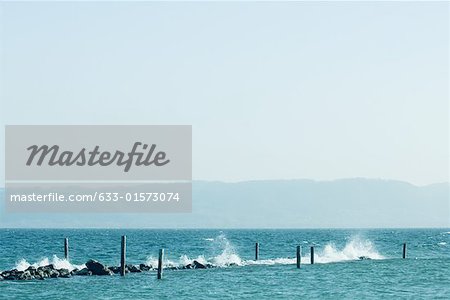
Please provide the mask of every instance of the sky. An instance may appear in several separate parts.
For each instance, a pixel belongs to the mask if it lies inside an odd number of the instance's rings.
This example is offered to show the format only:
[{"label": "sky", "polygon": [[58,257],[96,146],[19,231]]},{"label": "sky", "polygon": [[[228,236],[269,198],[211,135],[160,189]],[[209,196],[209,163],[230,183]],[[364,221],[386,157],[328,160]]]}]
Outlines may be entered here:
[{"label": "sky", "polygon": [[[309,178],[319,180],[355,177],[394,179],[422,185],[449,181],[449,3],[392,2],[210,3],[115,2],[111,3],[34,2],[0,2],[0,125],[25,124],[191,124],[193,129],[193,179],[232,181],[266,179]],[[4,130],[0,134],[0,182],[4,181]]]}]

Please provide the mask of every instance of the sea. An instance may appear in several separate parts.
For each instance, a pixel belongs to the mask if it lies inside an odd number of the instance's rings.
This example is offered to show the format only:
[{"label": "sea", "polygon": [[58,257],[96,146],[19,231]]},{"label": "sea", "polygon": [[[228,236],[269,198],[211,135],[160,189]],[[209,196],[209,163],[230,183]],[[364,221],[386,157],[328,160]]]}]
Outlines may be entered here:
[{"label": "sea", "polygon": [[[53,264],[58,268],[82,268],[87,259],[95,259],[107,265],[119,266],[121,235],[127,235],[127,263],[138,265],[142,263],[156,266],[159,248],[165,249],[163,278],[158,281],[156,271],[108,276],[78,276],[41,280],[15,281],[0,281],[0,299],[242,299],[450,299],[450,228],[434,229],[179,229],[0,229],[0,270],[18,269],[22,271],[31,265],[38,266]],[[174,270],[169,267],[186,265],[194,261],[213,264],[215,268]],[[301,269],[296,268],[296,246],[302,246]],[[69,240],[69,261],[64,259],[64,240],[67,236]],[[310,263],[310,247],[314,246],[314,264]],[[259,258],[255,261],[255,243],[259,243]],[[403,243],[407,244],[406,260],[402,258]]]}]

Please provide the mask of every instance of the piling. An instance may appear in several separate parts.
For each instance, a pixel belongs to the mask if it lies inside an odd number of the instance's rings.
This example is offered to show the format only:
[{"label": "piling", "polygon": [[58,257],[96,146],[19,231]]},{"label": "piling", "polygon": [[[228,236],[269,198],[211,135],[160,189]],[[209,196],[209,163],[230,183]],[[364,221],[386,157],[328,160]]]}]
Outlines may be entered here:
[{"label": "piling", "polygon": [[68,238],[65,238],[64,241],[64,256],[66,260],[69,260],[69,247]]},{"label": "piling", "polygon": [[126,237],[125,235],[121,237],[121,257],[120,270],[120,274],[121,276],[125,276],[126,268]]},{"label": "piling", "polygon": [[301,246],[297,246],[296,253],[296,264],[298,269],[300,268],[301,264]]},{"label": "piling", "polygon": [[403,249],[402,258],[405,259],[406,257],[406,252],[407,244],[405,243],[403,243]]},{"label": "piling", "polygon": [[310,260],[311,264],[314,264],[314,246],[311,246],[310,249]]},{"label": "piling", "polygon": [[163,263],[164,249],[160,249],[159,252],[158,264],[157,273],[157,279],[162,279],[163,267]]},{"label": "piling", "polygon": [[259,256],[259,244],[257,241],[255,244],[255,261],[258,260]]}]

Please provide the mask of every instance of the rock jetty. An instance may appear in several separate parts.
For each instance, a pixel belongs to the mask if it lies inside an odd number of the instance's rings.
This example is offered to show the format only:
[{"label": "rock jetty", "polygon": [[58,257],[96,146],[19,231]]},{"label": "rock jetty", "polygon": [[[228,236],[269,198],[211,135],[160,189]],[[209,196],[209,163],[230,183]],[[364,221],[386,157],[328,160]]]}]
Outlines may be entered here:
[{"label": "rock jetty", "polygon": [[[0,281],[7,280],[42,280],[52,278],[68,278],[74,276],[110,276],[120,273],[121,268],[116,266],[107,266],[95,260],[90,259],[85,263],[85,267],[81,269],[75,269],[70,271],[67,269],[62,268],[58,269],[53,264],[37,267],[31,266],[22,271],[15,269],[0,272]],[[187,265],[179,267],[173,266],[165,267],[165,269],[175,270],[182,269],[205,269],[215,267],[211,264],[203,264],[195,260]],[[125,268],[125,273],[137,273],[156,270],[156,266],[154,267],[150,265],[142,264],[137,266],[129,264]]]}]

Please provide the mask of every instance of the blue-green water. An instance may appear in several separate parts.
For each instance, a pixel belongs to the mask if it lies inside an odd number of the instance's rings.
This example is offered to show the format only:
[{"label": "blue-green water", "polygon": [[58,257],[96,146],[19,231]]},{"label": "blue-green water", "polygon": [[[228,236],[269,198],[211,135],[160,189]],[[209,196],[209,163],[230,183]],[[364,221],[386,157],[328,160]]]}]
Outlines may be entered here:
[{"label": "blue-green water", "polygon": [[[27,281],[0,281],[0,299],[169,299],[284,298],[326,298],[331,299],[408,298],[450,299],[450,229],[325,230],[168,230],[46,229],[0,229],[0,269],[25,268],[30,264],[41,265],[51,263],[67,267],[69,263],[60,259],[63,255],[63,239],[68,236],[70,245],[70,264],[81,265],[91,257],[109,265],[120,265],[120,235],[127,235],[127,263],[154,263],[159,247],[166,249],[166,265],[183,265],[195,259],[215,264],[218,268],[189,270],[165,270],[163,280],[157,280],[155,271],[128,274],[123,279],[119,276],[85,276]],[[302,269],[296,269],[295,258],[296,245],[303,245]],[[309,264],[309,247],[315,245],[316,252],[314,265]],[[260,261],[254,262],[254,247],[257,240],[260,244]],[[401,259],[403,241],[408,243],[407,259]],[[368,256],[372,260],[358,260],[358,256]]]}]

